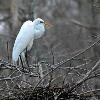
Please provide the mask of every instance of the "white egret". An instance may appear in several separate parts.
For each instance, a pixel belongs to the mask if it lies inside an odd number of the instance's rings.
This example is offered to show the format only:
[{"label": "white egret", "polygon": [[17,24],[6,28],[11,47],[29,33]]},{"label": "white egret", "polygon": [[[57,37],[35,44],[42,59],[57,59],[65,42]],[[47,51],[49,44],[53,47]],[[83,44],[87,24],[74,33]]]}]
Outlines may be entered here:
[{"label": "white egret", "polygon": [[[40,18],[38,18],[33,21],[27,20],[29,21],[24,22],[24,23],[21,28],[16,38],[14,45],[12,55],[12,60],[14,65],[18,60],[19,56],[20,58],[21,60],[21,55],[24,59],[25,55],[25,51],[27,54],[27,50],[28,51],[32,48],[33,42],[33,40],[38,38],[42,37],[45,31],[45,25],[44,21]],[[23,65],[22,66],[23,68]]]}]

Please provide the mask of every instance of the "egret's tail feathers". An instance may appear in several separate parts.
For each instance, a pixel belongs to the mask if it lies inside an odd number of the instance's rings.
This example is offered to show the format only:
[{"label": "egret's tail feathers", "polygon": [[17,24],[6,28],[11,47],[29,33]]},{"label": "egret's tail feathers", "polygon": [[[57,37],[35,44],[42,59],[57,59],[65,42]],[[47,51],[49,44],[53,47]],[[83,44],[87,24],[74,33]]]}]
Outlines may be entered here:
[{"label": "egret's tail feathers", "polygon": [[13,64],[15,65],[19,57],[19,52],[13,50],[12,57]]}]

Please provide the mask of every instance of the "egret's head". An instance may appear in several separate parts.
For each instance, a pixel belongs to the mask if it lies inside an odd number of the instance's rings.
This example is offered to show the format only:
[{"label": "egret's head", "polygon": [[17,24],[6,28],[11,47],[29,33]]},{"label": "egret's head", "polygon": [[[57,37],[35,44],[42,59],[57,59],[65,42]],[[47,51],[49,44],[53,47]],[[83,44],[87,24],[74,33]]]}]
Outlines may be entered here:
[{"label": "egret's head", "polygon": [[33,21],[35,24],[36,25],[44,25],[44,21],[40,18],[38,18]]},{"label": "egret's head", "polygon": [[[38,18],[34,20],[34,22],[37,28],[38,27],[40,27],[38,28],[45,26],[43,27],[48,29],[52,27],[54,25],[50,23],[52,22],[45,20],[45,21],[40,18]],[[43,28],[41,28],[41,29],[42,29]]]},{"label": "egret's head", "polygon": [[42,32],[43,31],[44,32],[45,31],[45,27],[44,22],[41,18],[38,18],[33,21],[34,25],[34,28],[38,31]]}]

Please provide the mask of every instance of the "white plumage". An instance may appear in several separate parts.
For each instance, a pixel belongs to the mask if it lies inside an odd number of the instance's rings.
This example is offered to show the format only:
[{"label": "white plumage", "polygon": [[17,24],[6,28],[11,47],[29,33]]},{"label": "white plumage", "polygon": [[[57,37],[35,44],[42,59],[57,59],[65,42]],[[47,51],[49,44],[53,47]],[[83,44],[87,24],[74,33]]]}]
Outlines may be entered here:
[{"label": "white plumage", "polygon": [[39,38],[43,35],[45,31],[44,22],[41,18],[38,18],[33,21],[33,22],[29,20],[25,22],[24,23],[21,28],[16,38],[13,49],[12,55],[12,59],[13,63],[16,63],[19,57],[20,54],[23,58],[25,55],[25,51],[27,47],[28,52],[32,47],[33,43],[33,40]]}]

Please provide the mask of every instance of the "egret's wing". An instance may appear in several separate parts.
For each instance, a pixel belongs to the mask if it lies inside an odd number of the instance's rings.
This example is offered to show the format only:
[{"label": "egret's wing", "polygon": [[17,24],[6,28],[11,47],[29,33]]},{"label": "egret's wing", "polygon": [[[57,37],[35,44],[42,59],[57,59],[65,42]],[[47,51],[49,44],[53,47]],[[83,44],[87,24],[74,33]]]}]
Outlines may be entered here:
[{"label": "egret's wing", "polygon": [[31,38],[32,32],[34,34],[33,30],[34,32],[33,28],[32,24],[33,26],[33,22],[31,21],[26,21],[22,26],[16,38],[14,45],[15,48],[16,46],[19,42],[21,42],[22,39],[26,39],[30,36]]},{"label": "egret's wing", "polygon": [[32,25],[32,22],[30,21],[26,21],[22,26],[16,38],[13,49],[12,57],[14,61],[17,61],[20,54],[21,53],[24,51],[29,44],[31,40],[32,40],[34,35],[33,36],[34,32]]},{"label": "egret's wing", "polygon": [[33,40],[33,38],[32,37],[32,39],[28,45],[27,48],[27,49],[29,52],[32,47],[34,38]]}]

